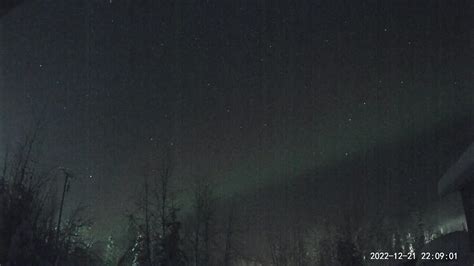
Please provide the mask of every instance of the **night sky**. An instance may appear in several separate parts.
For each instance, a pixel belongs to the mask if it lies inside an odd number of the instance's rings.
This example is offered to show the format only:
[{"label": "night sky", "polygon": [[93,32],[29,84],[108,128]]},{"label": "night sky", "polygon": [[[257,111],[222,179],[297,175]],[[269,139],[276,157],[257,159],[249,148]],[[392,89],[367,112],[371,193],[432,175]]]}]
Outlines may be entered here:
[{"label": "night sky", "polygon": [[[210,1],[54,0],[36,1],[30,0],[0,19],[0,131],[2,143],[0,152],[31,128],[32,122],[44,116],[47,124],[42,132],[41,161],[47,167],[58,165],[70,168],[77,176],[65,204],[87,203],[98,227],[121,220],[125,210],[132,208],[147,165],[157,163],[164,151],[170,151],[176,157],[175,184],[185,190],[193,178],[205,176],[217,183],[220,196],[226,198],[236,194],[251,194],[268,188],[288,184],[302,176],[306,178],[334,178],[346,186],[360,183],[359,174],[333,169],[374,169],[387,164],[402,167],[403,162],[412,166],[404,175],[408,181],[430,167],[437,168],[427,186],[419,185],[428,198],[436,198],[436,191],[429,191],[448,165],[474,140],[473,1],[298,1],[294,3],[275,1]],[[341,191],[333,187],[327,194],[336,195]]]}]

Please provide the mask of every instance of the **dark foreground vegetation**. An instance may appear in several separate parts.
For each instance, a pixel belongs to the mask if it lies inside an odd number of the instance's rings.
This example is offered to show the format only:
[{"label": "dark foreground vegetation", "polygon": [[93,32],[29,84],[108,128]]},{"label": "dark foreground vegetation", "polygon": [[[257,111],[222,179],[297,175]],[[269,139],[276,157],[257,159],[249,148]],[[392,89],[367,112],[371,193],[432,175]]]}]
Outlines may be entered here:
[{"label": "dark foreground vegetation", "polygon": [[[91,249],[91,245],[87,243],[81,235],[81,231],[86,230],[91,226],[90,221],[83,219],[81,213],[84,208],[78,208],[72,211],[69,217],[62,217],[64,194],[70,189],[66,178],[61,194],[56,188],[56,180],[71,175],[66,169],[59,167],[40,171],[34,154],[34,148],[37,143],[37,130],[11,151],[5,153],[0,180],[0,265],[101,265],[101,259]],[[57,196],[62,194],[62,200]]]},{"label": "dark foreground vegetation", "polygon": [[[95,242],[87,238],[93,222],[84,215],[86,207],[73,208],[66,206],[64,200],[70,188],[71,180],[76,178],[70,170],[64,167],[43,168],[35,151],[38,141],[37,130],[5,153],[1,171],[0,188],[0,265],[205,265],[261,265],[268,261],[275,265],[311,265],[315,263],[304,240],[306,232],[300,228],[276,232],[269,230],[264,233],[271,257],[266,258],[246,251],[252,245],[244,235],[250,235],[253,226],[237,206],[237,200],[219,200],[215,191],[215,186],[204,178],[197,178],[187,193],[187,206],[179,206],[177,199],[182,193],[173,180],[174,161],[169,154],[159,161],[156,167],[149,167],[143,179],[142,189],[134,212],[127,215],[128,225],[122,236],[110,237],[107,241]],[[351,241],[337,241],[341,263],[349,262],[353,265],[360,265],[361,259]],[[321,256],[317,261],[323,263],[329,258]]]},{"label": "dark foreground vegetation", "polygon": [[[248,207],[247,194],[237,198],[219,198],[215,185],[203,177],[198,178],[186,189],[176,182],[173,174],[176,166],[170,151],[160,158],[156,158],[147,164],[134,210],[127,215],[127,226],[119,236],[111,236],[105,241],[90,240],[92,220],[86,218],[86,207],[70,207],[64,200],[70,188],[71,181],[78,177],[66,167],[55,167],[44,169],[40,164],[34,148],[38,145],[37,132],[27,136],[22,142],[5,154],[1,169],[0,188],[0,265],[133,265],[137,266],[166,265],[174,266],[185,265],[205,266],[216,265],[276,265],[280,266],[293,265],[297,266],[316,265],[372,265],[366,258],[369,251],[382,250],[393,252],[420,250],[427,241],[433,239],[419,215],[414,216],[411,231],[404,231],[388,224],[383,216],[375,218],[365,226],[349,216],[342,219],[343,223],[331,223],[319,214],[315,214],[321,221],[306,221],[299,216],[297,211],[278,203],[262,203],[267,208],[274,208],[273,214],[255,213],[258,207]],[[292,198],[284,198],[288,206],[292,206]],[[258,195],[273,198],[261,191]]]}]

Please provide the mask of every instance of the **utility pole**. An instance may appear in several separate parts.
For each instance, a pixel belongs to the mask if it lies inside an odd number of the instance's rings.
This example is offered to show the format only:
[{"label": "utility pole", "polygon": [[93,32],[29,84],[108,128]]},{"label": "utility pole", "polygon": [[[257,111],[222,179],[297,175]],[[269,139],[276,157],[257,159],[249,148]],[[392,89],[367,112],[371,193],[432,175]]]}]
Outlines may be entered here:
[{"label": "utility pole", "polygon": [[62,194],[60,207],[58,219],[56,235],[56,244],[58,248],[60,232],[61,221],[63,209],[65,197],[68,186],[68,183],[70,175],[67,171],[66,172],[64,169],[65,177]]}]

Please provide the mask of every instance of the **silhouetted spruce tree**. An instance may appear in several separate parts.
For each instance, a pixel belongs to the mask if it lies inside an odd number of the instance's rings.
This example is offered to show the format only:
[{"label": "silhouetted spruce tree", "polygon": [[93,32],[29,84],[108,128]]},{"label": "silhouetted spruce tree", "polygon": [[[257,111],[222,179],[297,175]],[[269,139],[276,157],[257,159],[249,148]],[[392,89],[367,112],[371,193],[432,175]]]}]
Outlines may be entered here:
[{"label": "silhouetted spruce tree", "polygon": [[337,259],[341,265],[348,266],[361,266],[363,265],[362,261],[362,257],[357,248],[350,237],[350,236],[347,235],[342,237],[337,240],[336,245]]},{"label": "silhouetted spruce tree", "polygon": [[200,180],[196,182],[194,189],[194,223],[193,225],[194,229],[192,233],[193,237],[192,243],[193,247],[193,265],[210,266],[214,258],[212,256],[212,245],[214,238],[213,226],[215,210],[215,196],[212,185],[205,180]]},{"label": "silhouetted spruce tree", "polygon": [[187,258],[184,252],[181,248],[181,240],[180,235],[181,223],[177,219],[177,213],[178,209],[172,208],[170,211],[170,222],[166,225],[167,229],[161,243],[162,249],[160,260],[160,265],[167,266],[182,266],[187,265]]}]

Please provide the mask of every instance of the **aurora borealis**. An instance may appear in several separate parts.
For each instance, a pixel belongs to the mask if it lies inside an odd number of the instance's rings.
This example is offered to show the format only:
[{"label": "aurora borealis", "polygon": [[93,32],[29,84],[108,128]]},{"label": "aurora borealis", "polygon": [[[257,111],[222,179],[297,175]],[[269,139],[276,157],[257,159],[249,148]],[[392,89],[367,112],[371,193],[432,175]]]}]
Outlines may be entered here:
[{"label": "aurora borealis", "polygon": [[[206,176],[217,184],[219,195],[224,198],[290,183],[294,178],[319,169],[344,168],[349,164],[365,169],[375,168],[381,163],[373,158],[393,155],[370,153],[376,149],[383,149],[432,133],[433,140],[455,148],[444,157],[420,156],[426,165],[448,165],[472,139],[474,103],[472,65],[472,10],[467,0],[454,5],[438,1],[397,1],[392,3],[377,1],[300,1],[292,4],[267,1],[245,1],[241,3],[226,1],[155,1],[145,4],[138,1],[28,1],[0,19],[0,117],[2,148],[22,133],[45,105],[47,122],[42,151],[48,164],[58,161],[84,177],[73,184],[69,203],[88,203],[98,228],[109,228],[108,224],[121,223],[122,213],[133,205],[133,198],[140,186],[146,162],[164,150],[171,150],[176,156],[176,184],[184,190],[195,176]],[[342,179],[347,186],[356,186],[361,180],[347,175]],[[438,136],[436,132],[456,124],[463,133],[458,136],[454,129]],[[412,176],[425,168],[420,164],[413,168]],[[408,146],[420,153],[415,143]]]}]

